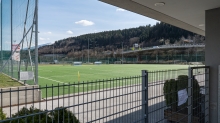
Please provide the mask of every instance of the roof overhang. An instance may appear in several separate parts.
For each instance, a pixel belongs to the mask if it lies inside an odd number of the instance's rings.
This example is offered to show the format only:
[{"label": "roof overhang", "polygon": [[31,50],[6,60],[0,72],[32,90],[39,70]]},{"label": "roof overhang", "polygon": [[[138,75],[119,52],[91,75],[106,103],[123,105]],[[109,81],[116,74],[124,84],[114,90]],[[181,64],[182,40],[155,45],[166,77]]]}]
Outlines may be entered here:
[{"label": "roof overhang", "polygon": [[[99,0],[101,1],[130,11],[139,14],[170,24],[181,28],[201,35],[205,36],[205,11],[208,10],[220,7],[220,0],[189,0],[191,1],[185,0],[161,0],[163,1],[155,0]],[[154,6],[156,5],[154,4],[159,2],[163,2],[166,4],[163,6]]]}]

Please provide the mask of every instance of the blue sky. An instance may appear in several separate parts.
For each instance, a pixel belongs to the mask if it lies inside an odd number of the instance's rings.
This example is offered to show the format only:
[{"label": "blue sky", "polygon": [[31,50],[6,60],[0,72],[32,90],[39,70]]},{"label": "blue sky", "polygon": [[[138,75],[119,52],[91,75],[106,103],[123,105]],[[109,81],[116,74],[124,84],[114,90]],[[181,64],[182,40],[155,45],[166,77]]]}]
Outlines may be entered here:
[{"label": "blue sky", "polygon": [[77,36],[84,34],[104,31],[122,29],[141,26],[150,24],[153,25],[158,21],[134,13],[129,11],[124,10],[114,6],[101,2],[97,0],[39,0],[39,44],[52,43],[58,40],[70,37]]}]

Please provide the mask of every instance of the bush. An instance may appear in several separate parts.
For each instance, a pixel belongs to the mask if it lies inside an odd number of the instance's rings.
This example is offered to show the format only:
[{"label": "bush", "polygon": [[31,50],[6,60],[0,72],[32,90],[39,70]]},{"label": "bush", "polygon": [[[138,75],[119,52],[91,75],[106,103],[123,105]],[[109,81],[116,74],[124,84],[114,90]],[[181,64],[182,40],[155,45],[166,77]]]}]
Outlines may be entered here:
[{"label": "bush", "polygon": [[[79,123],[79,121],[74,115],[72,112],[67,110],[67,109],[60,107],[54,109],[56,110],[50,113],[51,118],[55,119],[54,120],[54,123]],[[59,116],[59,121],[58,119]]]},{"label": "bush", "polygon": [[2,120],[6,119],[6,115],[3,111],[1,107],[0,110],[0,120]]},{"label": "bush", "polygon": [[[34,119],[34,123],[40,123],[38,122],[42,123],[46,122],[46,116],[47,118],[50,122],[50,117],[46,114],[48,113],[44,113],[42,114],[31,116],[24,118],[19,119],[19,123],[26,123],[26,121],[29,123],[33,122]],[[29,109],[25,107],[24,107],[19,111],[15,114],[11,116],[13,117],[11,118],[16,118],[16,117],[28,115],[37,113],[42,112],[44,111],[33,107],[32,105]],[[18,122],[18,118],[17,120],[13,120],[8,122],[9,123],[16,123]]]},{"label": "bush", "polygon": [[[52,119],[53,121],[53,123],[64,123],[68,123],[68,119],[69,119],[69,123],[79,123],[79,122],[72,112],[67,110],[67,109],[61,107],[57,107],[56,109],[55,107],[55,111],[44,113],[37,115],[31,116],[24,118],[19,119],[19,123],[26,123],[27,120],[27,123],[52,123]],[[16,118],[16,117],[28,115],[37,113],[41,112],[45,112],[44,111],[33,107],[32,105],[29,109],[24,107],[18,112],[16,114],[12,115],[12,118]],[[15,120],[9,121],[7,122],[9,123],[17,123],[18,121],[18,119]],[[63,115],[64,117],[64,122],[63,121]],[[59,119],[58,121],[58,117],[59,115]]]},{"label": "bush", "polygon": [[163,92],[164,90],[165,100],[167,106],[175,105],[177,105],[173,103],[176,102],[177,102],[177,84],[176,80],[172,79],[168,80],[166,80],[164,85]]},{"label": "bush", "polygon": [[[186,75],[181,75],[179,76],[178,76],[177,80],[172,79],[168,80],[166,80],[164,85],[163,92],[165,97],[165,101],[167,106],[171,106],[172,109],[176,110],[178,106],[177,107],[178,97],[178,92],[179,90],[186,89],[188,92],[188,76]],[[197,80],[195,79],[194,78],[193,85],[193,98],[194,102],[193,103],[193,107],[198,107],[200,101],[199,100],[200,92],[200,88]],[[182,108],[187,106],[187,104],[184,104],[180,106]]]}]

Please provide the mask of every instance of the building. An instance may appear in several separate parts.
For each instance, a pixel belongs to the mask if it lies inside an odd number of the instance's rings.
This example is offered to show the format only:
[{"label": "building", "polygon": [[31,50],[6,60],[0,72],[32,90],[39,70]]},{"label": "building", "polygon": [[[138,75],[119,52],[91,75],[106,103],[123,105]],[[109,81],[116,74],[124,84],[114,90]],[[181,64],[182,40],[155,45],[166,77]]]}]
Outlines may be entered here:
[{"label": "building", "polygon": [[101,1],[136,13],[173,25],[192,32],[202,35],[206,37],[205,54],[205,65],[210,67],[210,81],[209,85],[210,89],[209,93],[210,97],[209,103],[210,107],[209,114],[210,112],[210,123],[216,123],[220,122],[220,80],[219,75],[220,67],[219,69],[220,61],[220,32],[220,1],[214,0],[192,0],[194,1],[180,0],[176,1],[176,0],[171,1],[169,0],[160,0],[162,1],[154,0],[99,0]]}]

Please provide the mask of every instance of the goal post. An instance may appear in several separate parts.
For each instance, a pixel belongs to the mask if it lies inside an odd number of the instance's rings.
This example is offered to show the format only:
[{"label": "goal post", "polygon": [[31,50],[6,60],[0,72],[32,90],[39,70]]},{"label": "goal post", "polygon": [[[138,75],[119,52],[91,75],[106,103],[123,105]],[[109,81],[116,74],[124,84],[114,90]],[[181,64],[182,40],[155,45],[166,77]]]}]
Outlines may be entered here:
[{"label": "goal post", "polygon": [[102,62],[101,61],[98,61],[94,62],[94,65],[102,65]]},{"label": "goal post", "polygon": [[82,65],[82,62],[80,61],[76,61],[78,62],[73,62],[73,66],[78,66]]}]

